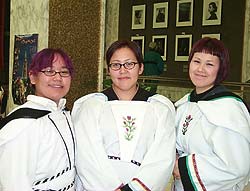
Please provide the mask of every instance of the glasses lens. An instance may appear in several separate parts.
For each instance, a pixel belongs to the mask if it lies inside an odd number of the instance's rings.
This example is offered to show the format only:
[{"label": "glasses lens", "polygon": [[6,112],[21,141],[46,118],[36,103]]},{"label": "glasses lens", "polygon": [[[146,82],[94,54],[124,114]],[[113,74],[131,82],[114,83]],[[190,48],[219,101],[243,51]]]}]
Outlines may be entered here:
[{"label": "glasses lens", "polygon": [[66,77],[70,76],[70,72],[67,70],[63,70],[65,71],[61,71],[60,74],[62,77]]},{"label": "glasses lens", "polygon": [[111,69],[114,70],[119,70],[121,68],[121,64],[119,63],[111,63],[110,66]]},{"label": "glasses lens", "polygon": [[133,69],[136,63],[134,62],[126,62],[125,64],[124,62],[124,67],[127,69]]},{"label": "glasses lens", "polygon": [[57,73],[53,70],[44,70],[46,71],[41,71],[47,76],[53,76]]},{"label": "glasses lens", "polygon": [[69,70],[62,70],[64,71],[57,72],[54,70],[45,70],[40,72],[44,73],[46,76],[54,76],[58,73],[60,73],[58,74],[62,77],[66,77],[70,76],[70,74]]}]

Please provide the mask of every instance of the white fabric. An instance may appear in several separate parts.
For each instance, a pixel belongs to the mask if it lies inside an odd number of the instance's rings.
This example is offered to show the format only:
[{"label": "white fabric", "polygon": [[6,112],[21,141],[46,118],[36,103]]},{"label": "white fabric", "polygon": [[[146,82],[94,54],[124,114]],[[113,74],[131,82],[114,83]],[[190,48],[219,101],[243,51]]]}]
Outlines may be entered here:
[{"label": "white fabric", "polygon": [[[240,101],[232,97],[226,97],[209,101],[200,101],[197,103],[188,101],[189,93],[176,103],[177,109],[177,149],[181,157],[182,156],[187,156],[187,166],[189,170],[189,175],[197,191],[205,190],[202,187],[203,184],[207,191],[242,191],[244,187],[248,182],[250,175],[250,119],[249,114],[244,104]],[[185,134],[183,136],[184,124],[187,126]],[[181,191],[183,189],[174,189],[177,191]],[[180,186],[176,181],[176,187]]]},{"label": "white fabric", "polygon": [[[133,104],[129,104],[129,108],[126,101],[111,101],[110,104],[114,118],[116,122],[116,126],[118,131],[119,136],[120,150],[120,156],[122,161],[131,162],[129,161],[133,160],[133,155],[135,151],[136,147],[143,124],[145,114],[146,110],[148,104],[145,102],[133,102]],[[130,132],[124,125],[125,125],[126,121],[129,121],[126,123],[132,123],[130,124],[135,130]]]},{"label": "white fabric", "polygon": [[[152,96],[147,102],[141,101],[107,101],[107,97],[104,94],[98,93],[85,96],[77,100],[74,104],[72,115],[76,133],[77,145],[77,151],[76,164],[78,173],[85,190],[90,191],[111,191],[116,189],[122,184],[131,183],[133,178],[137,178],[139,180],[152,191],[164,191],[172,173],[175,157],[175,141],[174,118],[175,113],[173,105],[167,98],[159,95]],[[124,135],[125,129],[123,125],[124,117],[128,120],[127,115],[135,118],[134,125],[136,128],[133,139],[129,141],[124,140]],[[108,156],[113,156],[120,157],[121,160],[108,159]],[[134,160],[142,164],[138,166],[129,161]],[[138,190],[144,190],[141,185]],[[152,177],[152,173],[156,175]],[[126,143],[129,146],[126,148]]]},{"label": "white fabric", "polygon": [[[68,190],[73,191],[74,189],[75,168],[74,161],[74,145],[71,131],[74,135],[71,119],[69,112],[63,111],[66,101],[65,99],[61,99],[58,107],[53,101],[45,98],[32,95],[28,95],[28,100],[25,104],[17,108],[25,107],[42,110],[48,110],[52,112],[47,115],[37,119],[27,119],[22,118],[13,120],[1,129],[0,134],[0,191],[32,191],[33,189],[44,190],[58,190],[70,186]],[[35,183],[39,181],[43,181],[47,178],[51,178],[51,180],[40,183],[35,186]],[[69,154],[69,158],[67,154],[65,146],[63,141],[65,141]],[[57,176],[58,172],[60,174],[58,177],[52,178],[53,176]],[[53,125],[52,121],[55,123],[58,129]],[[72,170],[65,170],[68,166]],[[71,167],[69,164],[69,159],[70,157]],[[68,126],[67,119],[70,125],[70,127]]]}]

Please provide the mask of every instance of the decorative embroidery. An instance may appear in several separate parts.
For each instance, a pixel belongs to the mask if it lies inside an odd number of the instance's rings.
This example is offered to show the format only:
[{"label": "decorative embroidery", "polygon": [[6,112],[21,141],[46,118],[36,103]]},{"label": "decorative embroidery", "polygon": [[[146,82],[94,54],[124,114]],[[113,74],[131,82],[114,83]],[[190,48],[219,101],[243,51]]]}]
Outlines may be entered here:
[{"label": "decorative embroidery", "polygon": [[45,183],[49,181],[51,181],[55,178],[56,178],[62,175],[66,172],[70,170],[70,169],[68,166],[67,168],[62,170],[62,171],[51,177],[43,179],[43,180],[38,181],[34,183],[35,186],[40,184]]},{"label": "decorative embroidery", "polygon": [[195,172],[195,174],[201,187],[202,187],[202,191],[207,191],[204,184],[203,183],[200,177],[198,170],[196,161],[195,156],[195,154],[192,154],[192,159]]},{"label": "decorative embroidery", "polygon": [[64,191],[68,190],[72,187],[74,186],[75,182],[74,180],[72,183],[67,186],[63,188],[58,190],[54,190],[50,189],[48,190],[36,189],[32,188],[32,190],[37,191]]},{"label": "decorative embroidery", "polygon": [[123,117],[124,122],[123,120],[123,122],[124,126],[123,126],[125,129],[125,136],[124,134],[125,139],[129,141],[133,139],[134,135],[134,131],[136,130],[135,122],[136,118],[132,118],[131,116],[126,116],[128,117]]},{"label": "decorative embroidery", "polygon": [[192,119],[191,115],[187,115],[189,116],[186,116],[185,122],[183,124],[182,133],[184,136],[187,131],[188,125],[189,127],[190,122],[193,118]]}]

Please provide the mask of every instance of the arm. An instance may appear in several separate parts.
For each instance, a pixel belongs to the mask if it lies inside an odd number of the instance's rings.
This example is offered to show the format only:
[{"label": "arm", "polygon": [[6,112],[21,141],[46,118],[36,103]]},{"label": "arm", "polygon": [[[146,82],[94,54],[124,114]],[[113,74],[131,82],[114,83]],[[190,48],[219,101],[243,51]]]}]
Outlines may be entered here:
[{"label": "arm", "polygon": [[34,179],[35,175],[35,169],[37,160],[36,156],[38,145],[38,134],[34,132],[29,131],[28,126],[32,125],[31,122],[34,119],[17,119],[19,120],[14,120],[8,123],[0,132],[0,191],[17,191],[21,190],[32,191],[32,183]]},{"label": "arm", "polygon": [[78,175],[83,186],[87,190],[114,190],[119,187],[122,183],[119,179],[114,169],[109,163],[105,150],[103,146],[101,134],[100,134],[98,121],[99,113],[101,112],[104,101],[102,99],[96,98],[84,99],[84,97],[76,101],[73,108],[72,115],[75,131],[77,145],[76,158],[76,166]]},{"label": "arm", "polygon": [[[156,101],[156,102],[152,103],[154,110],[156,114],[158,119],[157,128],[154,140],[144,158],[138,172],[134,177],[132,181],[127,185],[135,191],[142,191],[148,190],[156,191],[154,190],[160,191],[165,190],[173,170],[175,158],[175,132],[174,123],[175,119],[174,113],[175,115],[174,109],[172,104],[169,100],[166,106],[161,103]],[[152,175],[157,173],[157,176]]]},{"label": "arm", "polygon": [[[237,183],[239,187],[242,187],[247,176],[249,176],[249,172],[250,166],[249,162],[250,154],[249,152],[250,148],[249,143],[244,137],[237,133],[222,127],[216,127],[216,129],[210,137],[207,137],[207,141],[211,148],[211,152],[203,153],[204,154],[197,153],[188,155],[184,157],[179,158],[178,163],[179,168],[183,185],[186,190],[204,190],[204,188],[207,190],[212,190],[231,189],[236,186]],[[210,128],[215,128],[213,127],[207,127]]]}]

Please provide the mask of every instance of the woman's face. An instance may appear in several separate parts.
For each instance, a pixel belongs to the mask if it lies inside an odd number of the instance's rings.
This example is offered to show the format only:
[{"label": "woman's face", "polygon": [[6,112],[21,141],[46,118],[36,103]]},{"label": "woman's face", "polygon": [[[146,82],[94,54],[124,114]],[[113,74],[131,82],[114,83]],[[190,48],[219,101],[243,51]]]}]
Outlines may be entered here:
[{"label": "woman's face", "polygon": [[193,57],[190,63],[189,70],[189,75],[192,82],[195,86],[196,88],[196,93],[202,93],[214,86],[214,83],[216,79],[220,64],[220,61],[218,57],[207,53],[200,52],[196,52]]},{"label": "woman's face", "polygon": [[[37,75],[31,72],[30,71],[29,76],[32,84],[35,85],[35,94],[38,96],[44,97],[52,100],[58,104],[60,99],[65,96],[68,92],[70,87],[71,81],[71,76],[65,77],[61,77],[59,73],[57,73],[53,76],[47,76],[43,73],[38,71]],[[58,54],[56,54],[54,59],[53,62],[52,67],[48,67],[43,69],[42,71],[49,70],[53,70],[57,72],[63,71],[67,72],[68,70],[62,57]]]},{"label": "woman's face", "polygon": [[[130,69],[125,69],[123,65],[119,70],[115,71],[110,68],[109,69],[109,73],[111,77],[111,79],[113,83],[113,88],[117,90],[124,91],[128,91],[128,92],[134,88],[136,88],[137,81],[140,74],[142,74],[143,70],[143,65],[142,63],[141,68],[139,64],[136,64],[134,68],[129,70]],[[126,62],[138,62],[134,54],[131,49],[124,47],[126,48],[121,48],[115,51],[110,60],[110,64],[113,63],[120,63],[122,64]]]},{"label": "woman's face", "polygon": [[209,14],[210,13],[214,12],[214,7],[211,5],[209,5],[208,10]]}]

